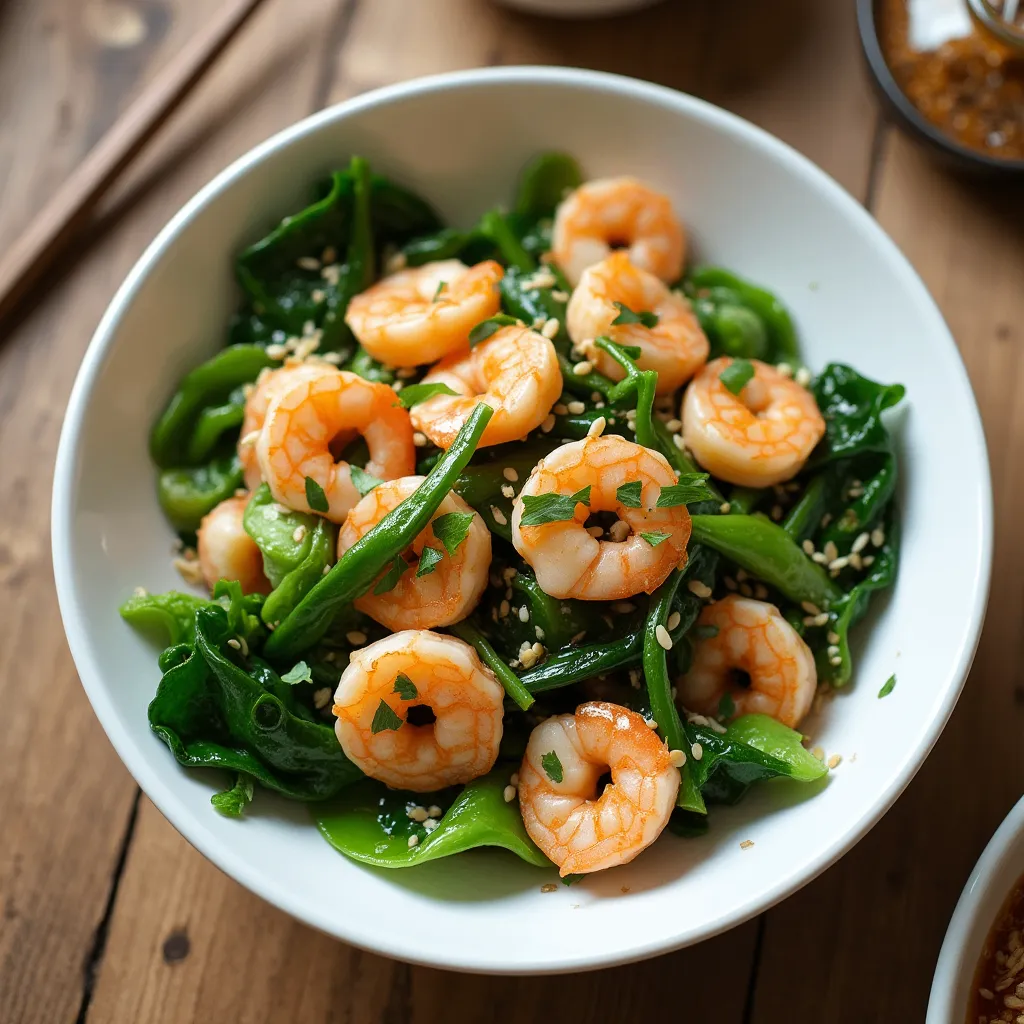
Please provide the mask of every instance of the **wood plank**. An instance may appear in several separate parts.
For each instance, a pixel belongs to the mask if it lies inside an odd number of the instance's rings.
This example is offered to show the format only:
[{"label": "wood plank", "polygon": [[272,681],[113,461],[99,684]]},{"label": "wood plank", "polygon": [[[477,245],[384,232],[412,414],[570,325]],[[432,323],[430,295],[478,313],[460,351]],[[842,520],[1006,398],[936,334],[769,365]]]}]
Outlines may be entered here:
[{"label": "wood plank", "polygon": [[1018,749],[1024,717],[1024,671],[1021,666],[1024,548],[1019,542],[1018,513],[1024,490],[1019,470],[1024,454],[1024,359],[1021,349],[1020,282],[1024,276],[1024,211],[1018,195],[986,183],[957,180],[935,165],[901,136],[892,135],[879,179],[877,217],[918,269],[942,309],[959,344],[980,405],[989,443],[995,495],[996,556],[988,617],[976,663],[950,723],[920,774],[884,820],[842,863],[773,912],[769,920],[754,1021],[821,1018],[838,1023],[868,1020],[922,1020],[935,961],[949,917],[973,864],[999,822],[1024,789],[1024,762],[1008,753]]}]

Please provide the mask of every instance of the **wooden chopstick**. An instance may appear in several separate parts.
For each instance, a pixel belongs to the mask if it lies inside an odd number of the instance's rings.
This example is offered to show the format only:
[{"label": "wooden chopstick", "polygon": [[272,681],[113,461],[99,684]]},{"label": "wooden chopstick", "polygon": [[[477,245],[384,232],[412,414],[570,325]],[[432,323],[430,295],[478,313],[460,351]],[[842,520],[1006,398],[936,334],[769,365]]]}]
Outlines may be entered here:
[{"label": "wooden chopstick", "polygon": [[195,36],[176,54],[92,149],[10,248],[0,255],[0,321],[6,318],[87,224],[95,206],[115,180],[174,111],[264,0],[227,0]]}]

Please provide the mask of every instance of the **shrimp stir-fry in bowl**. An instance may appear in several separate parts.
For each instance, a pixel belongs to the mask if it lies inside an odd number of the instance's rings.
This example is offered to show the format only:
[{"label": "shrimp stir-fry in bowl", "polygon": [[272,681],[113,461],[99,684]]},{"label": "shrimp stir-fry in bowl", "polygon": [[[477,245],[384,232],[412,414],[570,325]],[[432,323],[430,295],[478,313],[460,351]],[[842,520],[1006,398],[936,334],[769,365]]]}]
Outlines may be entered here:
[{"label": "shrimp stir-fry in bowl", "polygon": [[615,176],[586,181],[571,156],[547,153],[529,163],[512,204],[452,227],[427,202],[353,158],[314,202],[238,256],[244,306],[232,322],[231,345],[186,376],[150,435],[161,504],[179,537],[182,590],[127,598],[123,618],[165,639],[149,723],[182,765],[228,773],[214,807],[237,818],[260,787],[309,803],[322,836],[346,857],[393,869],[487,845],[557,870],[566,881],[628,864],[657,842],[666,851],[716,820],[716,807],[777,776],[807,782],[828,774],[798,729],[854,675],[850,636],[876,592],[893,584],[898,564],[897,459],[887,411],[904,396],[900,385],[878,384],[839,362],[811,370],[800,361],[796,326],[778,296],[726,269],[687,261],[685,177],[638,181],[624,164]]}]

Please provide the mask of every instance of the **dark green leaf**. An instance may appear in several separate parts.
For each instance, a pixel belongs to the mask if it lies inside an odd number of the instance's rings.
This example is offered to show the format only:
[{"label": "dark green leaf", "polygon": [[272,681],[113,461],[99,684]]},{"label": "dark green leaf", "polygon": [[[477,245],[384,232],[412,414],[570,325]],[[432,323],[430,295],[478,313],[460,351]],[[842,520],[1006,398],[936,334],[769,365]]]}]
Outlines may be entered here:
[{"label": "dark green leaf", "polygon": [[889,678],[883,685],[878,694],[879,699],[886,697],[893,691],[896,685],[896,675],[892,674]]},{"label": "dark green leaf", "polygon": [[443,558],[443,553],[439,550],[430,546],[423,546],[416,573],[417,578],[431,574]]},{"label": "dark green leaf", "polygon": [[557,152],[541,153],[528,163],[522,172],[518,184],[515,206],[516,213],[530,221],[545,217],[551,217],[567,192],[577,188],[582,182],[582,174],[576,160],[567,154]]},{"label": "dark green leaf", "polygon": [[305,491],[307,503],[312,510],[319,513],[326,514],[329,510],[329,502],[322,487],[312,478],[307,476],[305,479]]},{"label": "dark green leaf", "polygon": [[706,484],[709,475],[705,473],[685,473],[680,476],[678,484],[661,488],[656,508],[666,508],[689,504],[702,501],[713,500],[714,496]]},{"label": "dark green leaf", "polygon": [[293,668],[281,676],[282,681],[289,684],[296,684],[302,682],[312,682],[311,670],[308,664],[304,661],[299,661]]},{"label": "dark green leaf", "polygon": [[498,314],[479,323],[473,327],[469,334],[469,345],[473,347],[482,342],[504,327],[516,325],[520,323],[516,318],[507,314]]},{"label": "dark green leaf", "polygon": [[641,501],[642,481],[636,480],[619,486],[616,491],[616,500],[622,505],[629,508],[641,508]]},{"label": "dark green leaf", "polygon": [[739,395],[747,383],[753,378],[755,371],[753,365],[749,360],[741,358],[735,358],[730,363],[719,375],[719,379],[725,388],[735,395]]},{"label": "dark green leaf", "polygon": [[431,524],[434,535],[444,546],[450,557],[454,557],[456,551],[466,538],[474,520],[473,513],[452,512],[436,517]]},{"label": "dark green leaf", "polygon": [[[354,465],[349,465],[350,477],[354,486],[361,496],[364,496],[380,485],[383,481],[359,467]],[[307,488],[309,479],[307,478]]]},{"label": "dark green leaf", "polygon": [[584,880],[586,876],[585,874],[570,874],[561,878],[562,884],[568,887],[578,883]]},{"label": "dark green leaf", "polygon": [[563,767],[559,758],[556,752],[552,750],[542,755],[541,761],[543,769],[550,779],[557,784],[563,782]]},{"label": "dark green leaf", "polygon": [[522,499],[524,506],[524,513],[520,522],[520,526],[535,526],[574,519],[577,504],[589,505],[592,488],[588,485],[572,495],[568,496],[552,493],[535,496],[524,495]]},{"label": "dark green leaf", "polygon": [[393,731],[398,729],[403,725],[403,721],[385,701],[381,699],[372,719],[371,732],[375,734],[384,731]]},{"label": "dark green leaf", "polygon": [[880,417],[883,411],[898,404],[906,394],[903,385],[882,385],[862,376],[849,366],[834,363],[828,365],[815,381],[813,392],[826,424],[826,436],[816,458],[825,461],[868,452],[891,452],[891,443],[888,432]]},{"label": "dark green leaf", "polygon": [[643,311],[635,312],[621,302],[616,301],[612,303],[619,309],[619,314],[612,322],[612,326],[626,325],[639,323],[650,329],[656,327],[660,318],[651,311]]},{"label": "dark green leaf", "polygon": [[446,384],[439,382],[409,384],[397,393],[401,404],[408,409],[437,395],[445,395],[454,396],[459,394]]},{"label": "dark green leaf", "polygon": [[416,686],[408,677],[403,674],[399,674],[396,678],[393,690],[392,692],[399,694],[400,698],[405,701],[414,700],[418,695],[418,691]]},{"label": "dark green leaf", "polygon": [[409,567],[408,564],[401,555],[397,555],[394,559],[386,572],[377,583],[373,590],[373,595],[378,595],[389,592],[395,588],[402,576]]},{"label": "dark green leaf", "polygon": [[672,534],[656,531],[650,532],[642,532],[641,536],[651,547],[656,547],[671,536]]}]

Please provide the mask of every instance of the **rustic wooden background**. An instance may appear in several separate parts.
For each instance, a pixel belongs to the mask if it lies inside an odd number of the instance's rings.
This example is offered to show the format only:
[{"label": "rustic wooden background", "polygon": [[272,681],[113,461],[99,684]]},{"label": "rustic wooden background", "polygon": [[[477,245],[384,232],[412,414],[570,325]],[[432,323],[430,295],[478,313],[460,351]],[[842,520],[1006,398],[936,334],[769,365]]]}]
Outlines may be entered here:
[{"label": "rustic wooden background", "polygon": [[[879,117],[860,66],[851,0],[671,0],[638,15],[587,24],[556,23],[509,13],[485,0],[270,0],[110,201],[90,238],[0,341],[0,748],[0,1019],[6,1022],[352,1021],[362,1023],[638,1020],[648,1015],[727,1024],[768,1024],[783,1020],[920,1022],[943,930],[972,862],[1024,786],[1019,734],[1024,720],[1023,544],[1017,518],[1024,492],[1024,286],[1024,192],[959,181],[938,170]],[[782,905],[714,941],[643,964],[569,978],[492,979],[414,968],[347,947],[299,925],[219,873],[187,845],[140,793],[104,738],[79,685],[62,633],[51,576],[48,521],[51,469],[65,402],[88,339],[119,282],[162,224],[205,181],[256,142],[328,103],[386,83],[449,69],[516,62],[579,65],[637,75],[706,97],[779,134],[831,173],[878,218],[924,276],[959,341],[986,421],[996,498],[996,565],[986,632],[966,693],[928,764],[885,820],[838,865]],[[0,0],[0,238],[11,239],[138,90],[201,23],[212,0]],[[955,466],[950,465],[950,500],[956,501]],[[955,557],[957,537],[950,537],[943,557]]]}]

